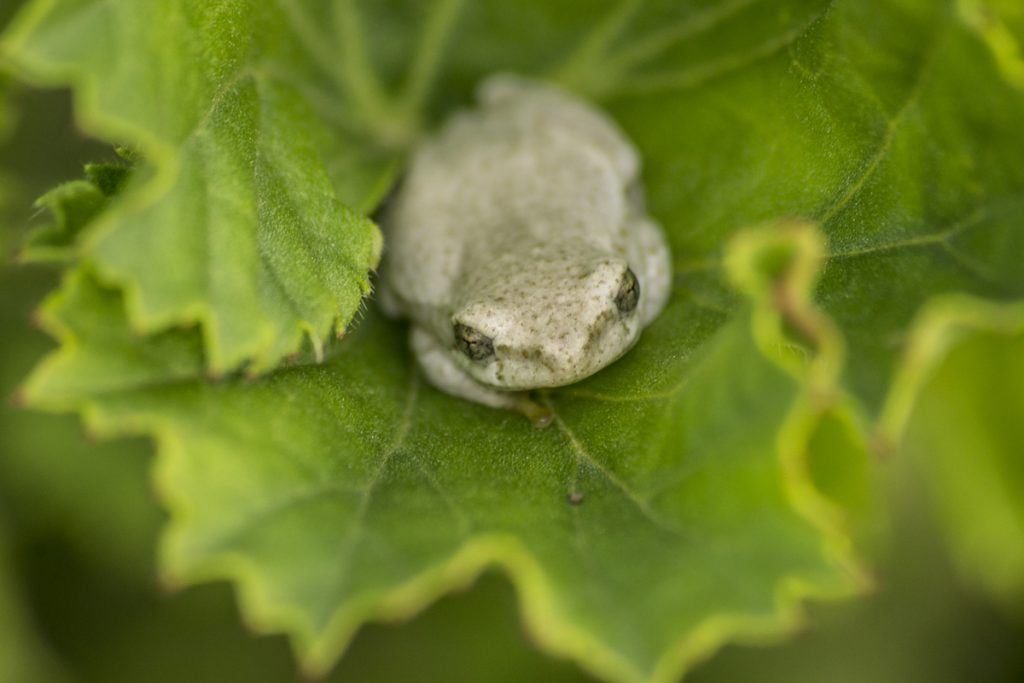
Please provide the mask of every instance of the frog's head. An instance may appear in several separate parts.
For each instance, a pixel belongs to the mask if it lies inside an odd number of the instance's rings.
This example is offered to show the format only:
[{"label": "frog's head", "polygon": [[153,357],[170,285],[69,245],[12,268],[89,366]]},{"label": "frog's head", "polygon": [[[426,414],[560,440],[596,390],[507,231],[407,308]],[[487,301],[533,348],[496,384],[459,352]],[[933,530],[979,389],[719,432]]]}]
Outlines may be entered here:
[{"label": "frog's head", "polygon": [[450,319],[453,356],[461,368],[482,383],[507,390],[560,386],[578,381],[616,360],[634,344],[641,330],[642,291],[637,277],[624,258],[562,252],[527,253],[518,250],[499,256],[466,277],[462,295]]}]

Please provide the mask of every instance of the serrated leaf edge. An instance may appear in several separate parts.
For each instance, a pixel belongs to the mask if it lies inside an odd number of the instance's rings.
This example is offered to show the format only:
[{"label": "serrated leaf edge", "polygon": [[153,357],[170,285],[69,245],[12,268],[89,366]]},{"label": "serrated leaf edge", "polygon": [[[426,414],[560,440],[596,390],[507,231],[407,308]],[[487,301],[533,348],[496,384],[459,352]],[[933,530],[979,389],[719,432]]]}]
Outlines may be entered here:
[{"label": "serrated leaf edge", "polygon": [[[69,87],[73,95],[75,121],[84,129],[103,139],[127,143],[153,164],[156,173],[144,183],[130,187],[113,203],[93,220],[83,233],[77,256],[87,258],[90,245],[114,229],[123,218],[140,212],[152,206],[169,193],[180,175],[181,167],[180,157],[173,145],[166,144],[144,129],[100,110],[95,79],[88,70],[65,64],[34,63],[23,56],[12,56],[55,7],[56,0],[36,0],[23,8],[0,37],[0,59],[12,69],[19,79],[40,87]],[[172,314],[151,315],[145,310],[141,288],[131,276],[120,273],[100,263],[89,261],[90,265],[104,283],[117,287],[124,292],[128,323],[133,330],[142,336],[180,325],[199,325],[202,334],[207,366],[214,375],[233,370],[235,364],[227,361],[214,333],[215,312],[200,298]],[[251,361],[254,368],[265,371],[273,368],[269,355],[274,345],[275,327],[267,322],[251,331],[249,343],[241,355]],[[347,327],[357,315],[358,309],[347,316],[337,314],[320,329],[308,321],[301,321],[294,330],[297,335],[307,337],[314,349],[322,348],[333,330]],[[366,273],[356,282],[366,297],[371,291],[369,273],[379,262],[384,239],[376,222],[350,209],[371,231],[369,262]]]}]

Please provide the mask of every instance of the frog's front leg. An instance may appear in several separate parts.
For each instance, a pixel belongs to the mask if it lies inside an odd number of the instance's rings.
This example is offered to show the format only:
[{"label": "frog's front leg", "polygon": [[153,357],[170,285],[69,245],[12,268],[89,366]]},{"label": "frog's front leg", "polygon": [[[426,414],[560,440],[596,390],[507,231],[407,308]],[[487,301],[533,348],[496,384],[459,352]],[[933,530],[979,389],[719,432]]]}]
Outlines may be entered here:
[{"label": "frog's front leg", "polygon": [[453,360],[449,352],[433,335],[421,328],[414,326],[411,331],[410,341],[413,352],[422,370],[431,384],[445,392],[462,398],[492,407],[518,411],[522,413],[537,427],[543,427],[550,423],[552,416],[548,410],[528,397],[527,392],[515,391],[502,391],[488,387],[476,381],[464,372]]}]

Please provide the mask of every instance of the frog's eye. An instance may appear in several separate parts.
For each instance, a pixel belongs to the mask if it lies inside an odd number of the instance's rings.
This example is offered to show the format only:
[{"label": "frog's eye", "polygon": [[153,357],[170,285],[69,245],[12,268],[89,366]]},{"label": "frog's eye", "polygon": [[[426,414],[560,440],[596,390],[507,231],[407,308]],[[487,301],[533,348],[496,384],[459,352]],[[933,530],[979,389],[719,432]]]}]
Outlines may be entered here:
[{"label": "frog's eye", "polygon": [[615,302],[616,306],[621,313],[627,314],[636,309],[639,300],[640,292],[640,286],[635,275],[632,270],[627,268],[624,274],[615,298]]},{"label": "frog's eye", "polygon": [[454,328],[456,346],[463,353],[472,360],[477,361],[485,360],[494,356],[493,340],[489,337],[468,326],[461,323],[455,323]]}]

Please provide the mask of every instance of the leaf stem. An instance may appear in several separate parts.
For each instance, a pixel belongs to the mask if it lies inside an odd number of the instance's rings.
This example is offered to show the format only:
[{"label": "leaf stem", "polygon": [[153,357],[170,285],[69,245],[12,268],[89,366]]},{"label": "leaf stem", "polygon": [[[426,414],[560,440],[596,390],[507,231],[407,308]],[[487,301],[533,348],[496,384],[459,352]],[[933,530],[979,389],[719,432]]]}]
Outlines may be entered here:
[{"label": "leaf stem", "polygon": [[448,41],[464,5],[464,0],[436,0],[422,31],[421,37],[409,66],[409,71],[402,96],[400,106],[407,113],[418,118],[425,104],[436,78]]},{"label": "leaf stem", "polygon": [[335,32],[340,42],[340,65],[341,85],[352,100],[354,105],[368,121],[378,121],[391,118],[393,109],[373,69],[362,35],[361,21],[354,0],[336,0],[333,4],[333,17]]},{"label": "leaf stem", "polygon": [[[619,36],[631,19],[639,5],[639,0],[623,0],[597,24],[562,63],[550,74],[550,78],[571,89],[592,94],[595,89],[593,81],[599,76],[606,81],[610,75],[602,66],[607,60],[607,55],[611,44]],[[611,74],[612,81],[618,74]]]},{"label": "leaf stem", "polygon": [[329,43],[301,5],[295,0],[278,0],[278,5],[284,13],[291,27],[319,68],[339,86],[344,86],[344,79],[341,72],[342,63],[333,47]]},{"label": "leaf stem", "polygon": [[695,14],[680,22],[667,26],[636,41],[628,47],[624,47],[607,60],[624,73],[656,58],[667,50],[688,39],[711,30],[726,20],[752,4],[755,0],[731,0],[720,4],[706,11]]}]

